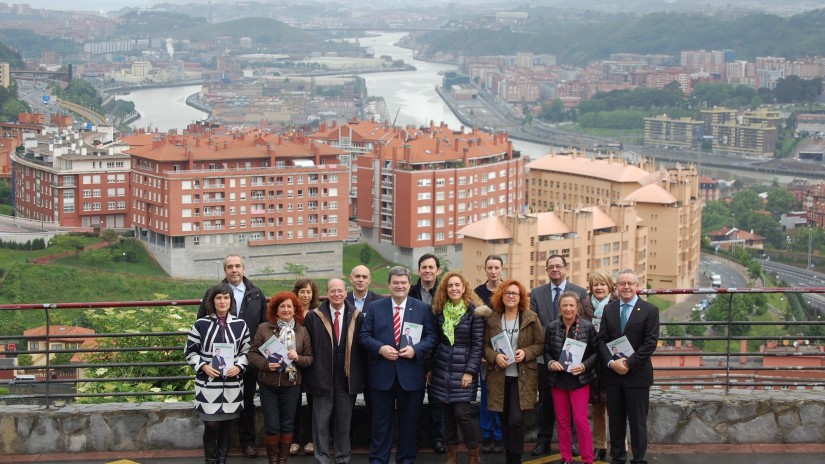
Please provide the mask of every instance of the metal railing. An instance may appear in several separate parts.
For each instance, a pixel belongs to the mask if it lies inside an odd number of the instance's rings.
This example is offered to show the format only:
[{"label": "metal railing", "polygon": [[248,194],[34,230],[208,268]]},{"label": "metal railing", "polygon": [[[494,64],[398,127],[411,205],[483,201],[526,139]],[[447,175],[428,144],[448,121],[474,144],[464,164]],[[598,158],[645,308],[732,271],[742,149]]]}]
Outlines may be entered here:
[{"label": "metal railing", "polygon": [[[0,305],[0,314],[16,311],[40,311],[44,313],[46,333],[28,336],[16,335],[0,336],[0,343],[16,342],[20,345],[43,344],[43,349],[17,349],[10,356],[40,356],[44,363],[31,366],[0,365],[0,375],[9,371],[36,375],[35,382],[11,382],[9,396],[0,396],[0,401],[23,403],[37,402],[50,405],[56,402],[74,401],[99,402],[99,397],[121,402],[125,398],[154,400],[191,398],[194,376],[185,362],[183,348],[199,299],[182,300],[64,303]],[[716,295],[728,315],[726,320],[704,321],[661,321],[660,346],[654,355],[656,389],[722,389],[726,392],[733,388],[764,389],[810,389],[825,390],[825,354],[822,347],[825,335],[800,335],[803,326],[825,334],[825,322],[820,317],[816,320],[745,321],[733,320],[733,301],[737,295],[748,294],[825,293],[825,287],[807,288],[653,289],[639,292],[648,295],[671,295],[675,294]],[[83,309],[101,312],[106,308],[145,309],[154,317],[162,318],[174,311],[181,311],[192,320],[180,319],[180,331],[157,331],[79,334],[64,333],[52,324],[53,317],[63,311]],[[776,326],[785,328],[782,335],[733,335],[734,329],[742,326]],[[714,327],[723,334],[695,336],[667,335],[671,327],[688,328],[692,326]],[[127,353],[146,356],[150,353],[161,353],[168,359],[148,361],[137,358],[124,361],[118,358]],[[700,350],[695,344],[724,341],[724,350]],[[55,364],[53,357],[65,353],[77,356],[78,362]],[[127,374],[107,376],[101,370],[130,368]],[[176,374],[152,375],[154,371],[166,368],[178,369]],[[128,385],[127,390],[97,388],[93,385]],[[760,341],[760,351],[747,351],[746,343]],[[74,340],[83,344],[78,348],[62,348]],[[0,388],[8,383],[0,381]]]}]

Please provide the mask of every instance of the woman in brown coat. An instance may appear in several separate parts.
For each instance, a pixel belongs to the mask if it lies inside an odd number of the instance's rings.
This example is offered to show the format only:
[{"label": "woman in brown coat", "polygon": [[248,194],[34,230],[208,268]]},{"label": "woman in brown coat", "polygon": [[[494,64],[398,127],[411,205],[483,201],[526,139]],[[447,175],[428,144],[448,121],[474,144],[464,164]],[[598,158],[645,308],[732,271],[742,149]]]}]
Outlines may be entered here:
[{"label": "woman in brown coat", "polygon": [[[265,445],[269,464],[285,464],[289,455],[290,446],[293,440],[294,423],[297,401],[301,394],[301,372],[299,368],[305,368],[312,364],[313,355],[307,330],[302,326],[303,314],[298,311],[301,305],[296,295],[291,292],[279,292],[270,299],[267,314],[267,322],[260,324],[248,354],[249,361],[258,368],[258,383],[265,428]],[[267,342],[274,337],[280,342],[275,344],[285,347],[288,364]],[[263,354],[259,349],[266,344]]]},{"label": "woman in brown coat", "polygon": [[[528,310],[529,301],[526,288],[516,280],[507,280],[498,287],[491,299],[493,313],[486,319],[484,356],[487,362],[488,410],[501,412],[506,464],[520,464],[524,446],[524,411],[534,409],[537,400],[538,384],[536,359],[544,350],[544,338],[541,325],[536,313]],[[508,341],[515,359],[510,359],[507,355],[508,350],[499,345]],[[498,337],[503,334],[504,340]],[[493,337],[497,343],[495,347]]]}]

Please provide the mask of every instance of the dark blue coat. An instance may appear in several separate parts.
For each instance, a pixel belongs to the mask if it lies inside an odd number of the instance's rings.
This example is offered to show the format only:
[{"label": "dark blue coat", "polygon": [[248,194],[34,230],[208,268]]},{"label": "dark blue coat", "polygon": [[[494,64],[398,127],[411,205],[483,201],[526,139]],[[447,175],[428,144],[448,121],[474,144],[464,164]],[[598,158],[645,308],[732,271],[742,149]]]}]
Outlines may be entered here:
[{"label": "dark blue coat", "polygon": [[[434,315],[437,335],[439,341],[431,355],[430,364],[430,372],[431,376],[429,391],[435,401],[443,403],[468,403],[476,400],[478,384],[478,374],[480,369],[484,343],[485,318],[492,312],[487,306],[472,306],[463,315],[454,329],[454,344],[450,345],[449,341],[443,330],[444,318],[443,312]],[[461,388],[462,376],[466,373],[473,375],[473,380],[470,388]]]}]

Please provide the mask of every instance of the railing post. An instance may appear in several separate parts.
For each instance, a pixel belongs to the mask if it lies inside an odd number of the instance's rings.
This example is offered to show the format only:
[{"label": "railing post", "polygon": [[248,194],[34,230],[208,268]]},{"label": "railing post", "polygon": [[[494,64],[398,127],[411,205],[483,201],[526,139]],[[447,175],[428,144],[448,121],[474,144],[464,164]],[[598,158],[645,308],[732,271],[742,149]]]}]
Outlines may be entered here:
[{"label": "railing post", "polygon": [[732,318],[732,302],[734,295],[731,293],[729,296],[727,316],[727,337],[726,344],[727,342],[726,351],[726,372],[725,389],[725,393],[728,394],[730,390],[730,382],[731,368],[730,364],[731,354],[731,340]]},{"label": "railing post", "polygon": [[50,379],[50,348],[51,345],[50,340],[50,331],[51,327],[50,320],[50,305],[44,305],[45,312],[46,326],[45,342],[46,344],[46,362],[45,377],[46,385],[45,383],[46,395],[46,407],[50,408],[51,404],[50,387],[51,386]]}]

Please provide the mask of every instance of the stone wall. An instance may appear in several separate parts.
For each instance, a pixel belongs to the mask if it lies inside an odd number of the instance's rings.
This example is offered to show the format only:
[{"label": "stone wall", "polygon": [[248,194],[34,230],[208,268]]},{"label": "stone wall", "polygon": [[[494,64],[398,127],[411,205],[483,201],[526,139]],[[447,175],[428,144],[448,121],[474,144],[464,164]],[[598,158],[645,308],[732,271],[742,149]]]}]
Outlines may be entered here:
[{"label": "stone wall", "polygon": [[[197,449],[201,447],[202,425],[190,403],[149,403],[135,404],[113,403],[93,405],[72,405],[49,409],[39,406],[3,406],[3,413],[0,417],[0,454],[35,454],[39,453],[179,449]],[[745,391],[725,395],[722,391],[658,391],[652,392],[649,425],[651,444],[825,443],[825,395],[820,391]],[[365,413],[362,403],[356,409],[354,423],[356,428],[368,422],[357,417]],[[528,417],[528,441],[535,437],[534,418],[531,413]],[[364,446],[368,431],[356,430],[353,436],[364,442],[354,444]],[[259,430],[263,425],[259,411]]]}]

